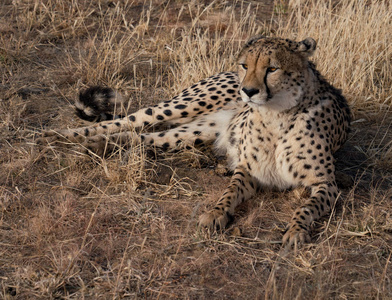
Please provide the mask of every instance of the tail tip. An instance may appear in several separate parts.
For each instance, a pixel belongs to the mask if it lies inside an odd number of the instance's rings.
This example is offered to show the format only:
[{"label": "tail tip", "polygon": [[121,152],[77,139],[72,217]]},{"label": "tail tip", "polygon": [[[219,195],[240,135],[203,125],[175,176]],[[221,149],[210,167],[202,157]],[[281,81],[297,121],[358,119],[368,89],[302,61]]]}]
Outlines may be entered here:
[{"label": "tail tip", "polygon": [[77,116],[84,120],[91,121],[99,121],[113,119],[116,117],[113,114],[116,104],[122,103],[122,96],[112,89],[107,87],[94,86],[80,92],[78,98],[75,103],[75,107]]}]

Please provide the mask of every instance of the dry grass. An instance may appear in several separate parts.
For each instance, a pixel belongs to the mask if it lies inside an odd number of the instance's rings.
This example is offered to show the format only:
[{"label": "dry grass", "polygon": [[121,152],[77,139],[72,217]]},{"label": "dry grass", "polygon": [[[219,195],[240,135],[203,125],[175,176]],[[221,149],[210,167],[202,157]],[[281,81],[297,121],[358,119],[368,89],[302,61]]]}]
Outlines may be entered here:
[{"label": "dry grass", "polygon": [[[391,267],[392,239],[392,169],[391,118],[388,109],[392,101],[392,6],[386,1],[262,1],[160,1],[4,0],[0,8],[0,279],[0,299],[17,299],[221,298],[230,299],[381,299],[392,298]],[[305,197],[304,191],[270,192],[259,196],[240,207],[233,225],[223,234],[208,236],[196,230],[197,216],[220,195],[230,178],[219,175],[219,160],[208,151],[185,151],[172,155],[136,147],[106,159],[85,156],[75,151],[51,148],[39,152],[34,146],[34,133],[43,128],[76,127],[83,123],[74,119],[72,104],[79,88],[100,83],[116,88],[128,95],[129,100],[122,109],[131,111],[169,98],[196,81],[221,71],[235,69],[235,56],[245,39],[257,33],[300,39],[310,36],[318,40],[319,49],[314,58],[321,72],[337,86],[343,89],[352,106],[355,119],[350,140],[338,157],[338,170],[354,179],[354,185],[343,187],[339,203],[331,216],[314,225],[312,242],[296,254],[280,252],[281,232],[293,211]]]}]

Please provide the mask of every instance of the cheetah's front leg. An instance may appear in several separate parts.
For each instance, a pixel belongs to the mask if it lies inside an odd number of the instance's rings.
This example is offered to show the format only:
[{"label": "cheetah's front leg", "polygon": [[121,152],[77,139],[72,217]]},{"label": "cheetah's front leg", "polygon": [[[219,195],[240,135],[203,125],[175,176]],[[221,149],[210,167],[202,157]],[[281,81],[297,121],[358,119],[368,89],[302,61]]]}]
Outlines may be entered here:
[{"label": "cheetah's front leg", "polygon": [[224,228],[231,219],[235,209],[239,204],[253,196],[256,192],[258,184],[254,178],[242,167],[237,167],[234,172],[229,185],[215,206],[212,210],[200,216],[198,225],[203,228],[220,230]]},{"label": "cheetah's front leg", "polygon": [[338,190],[335,181],[323,182],[311,186],[312,190],[310,199],[306,201],[306,203],[296,210],[285,234],[283,238],[283,243],[290,247],[298,242],[304,243],[306,242],[310,242],[309,228],[312,222],[329,213],[336,200]]}]

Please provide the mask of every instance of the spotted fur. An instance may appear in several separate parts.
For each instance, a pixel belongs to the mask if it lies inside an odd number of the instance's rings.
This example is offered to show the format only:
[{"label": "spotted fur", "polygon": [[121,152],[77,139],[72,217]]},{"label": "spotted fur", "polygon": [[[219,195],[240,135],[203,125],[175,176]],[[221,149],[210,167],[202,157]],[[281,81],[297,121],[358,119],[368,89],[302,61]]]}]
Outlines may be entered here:
[{"label": "spotted fur", "polygon": [[[225,227],[234,214],[236,206],[265,188],[274,187],[282,190],[302,185],[311,189],[311,196],[295,211],[282,241],[289,245],[310,240],[309,229],[312,222],[327,214],[335,203],[338,193],[336,184],[333,153],[345,142],[349,130],[350,110],[343,95],[322,77],[309,59],[316,47],[316,42],[310,38],[297,42],[285,39],[256,36],[246,43],[238,58],[238,73],[232,72],[221,73],[199,82],[172,99],[138,111],[120,120],[102,122],[88,127],[44,133],[43,138],[49,142],[64,139],[74,142],[81,142],[87,148],[102,155],[104,151],[118,144],[129,146],[141,142],[167,149],[176,147],[180,144],[195,145],[213,141],[218,152],[226,154],[234,174],[229,185],[212,209],[199,217],[199,225],[204,228],[221,229]],[[160,132],[136,134],[133,128],[158,123],[176,124],[175,128]],[[92,99],[101,97],[102,90],[96,89],[91,95]],[[109,101],[114,96],[114,92],[107,92]]]}]

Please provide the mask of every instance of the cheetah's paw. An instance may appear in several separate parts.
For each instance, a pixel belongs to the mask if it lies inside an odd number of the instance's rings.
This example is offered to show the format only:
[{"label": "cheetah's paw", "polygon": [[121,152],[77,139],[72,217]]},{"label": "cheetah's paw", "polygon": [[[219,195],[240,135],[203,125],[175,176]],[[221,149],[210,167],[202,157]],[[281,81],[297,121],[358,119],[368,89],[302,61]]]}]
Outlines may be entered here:
[{"label": "cheetah's paw", "polygon": [[296,223],[290,223],[287,230],[283,237],[283,245],[287,247],[287,248],[291,248],[291,247],[299,244],[303,244],[311,242],[311,237],[310,239],[309,231],[298,224]]},{"label": "cheetah's paw", "polygon": [[198,227],[213,230],[223,230],[226,226],[232,219],[232,215],[225,211],[220,210],[214,209],[204,214],[199,217]]},{"label": "cheetah's paw", "polygon": [[45,145],[53,143],[61,140],[61,135],[57,134],[59,133],[55,131],[44,131],[40,134],[41,136],[36,139],[36,144],[39,145]]},{"label": "cheetah's paw", "polygon": [[40,137],[36,139],[36,141],[37,145],[41,145],[58,144],[56,143],[63,144],[68,144],[78,142],[83,142],[85,139],[85,137],[69,130],[61,130],[57,131],[53,130],[46,130],[41,132]]},{"label": "cheetah's paw", "polygon": [[82,145],[87,151],[88,152],[92,151],[90,152],[94,153],[99,156],[103,157],[105,154],[110,152],[114,150],[115,146],[114,144],[110,142],[109,138],[105,135],[98,135],[94,136],[88,137]]}]

